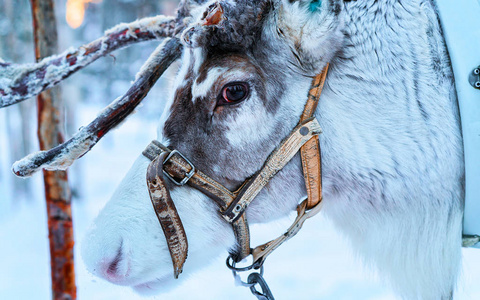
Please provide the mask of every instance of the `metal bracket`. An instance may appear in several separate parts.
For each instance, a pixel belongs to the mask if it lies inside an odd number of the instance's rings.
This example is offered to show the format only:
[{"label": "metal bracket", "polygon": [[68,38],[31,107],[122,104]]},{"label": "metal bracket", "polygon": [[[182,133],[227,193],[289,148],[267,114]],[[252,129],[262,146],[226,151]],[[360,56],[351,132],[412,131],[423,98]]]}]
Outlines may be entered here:
[{"label": "metal bracket", "polygon": [[479,66],[476,68],[470,73],[469,78],[469,82],[474,88],[479,89],[480,89],[480,66]]},{"label": "metal bracket", "polygon": [[462,239],[462,247],[473,247],[477,244],[480,243],[480,236],[476,235],[464,235]]}]

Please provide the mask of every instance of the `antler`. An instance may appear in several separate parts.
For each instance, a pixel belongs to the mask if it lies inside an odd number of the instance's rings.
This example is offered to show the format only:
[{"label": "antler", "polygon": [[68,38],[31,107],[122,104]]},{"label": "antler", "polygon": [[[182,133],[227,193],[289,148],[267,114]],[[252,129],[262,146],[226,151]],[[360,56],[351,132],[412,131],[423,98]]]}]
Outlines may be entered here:
[{"label": "antler", "polygon": [[[185,31],[189,31],[192,27],[185,30],[191,20],[190,7],[203,4],[206,0],[185,0],[180,3],[176,19],[161,17],[145,19],[129,24],[122,24],[108,31],[104,37],[76,50],[71,50],[59,55],[48,58],[37,64],[27,67],[13,65],[0,61],[0,71],[4,70],[5,78],[0,77],[0,94],[3,98],[0,102],[0,107],[14,104],[56,84],[77,70],[112,51],[138,41],[160,38],[170,36],[153,53],[137,75],[135,81],[127,93],[102,111],[100,115],[87,126],[83,128],[69,140],[63,144],[47,151],[42,151],[31,154],[13,165],[13,172],[19,177],[29,177],[42,168],[49,170],[63,170],[67,168],[86,153],[111,129],[123,121],[143,99],[166,69],[181,56],[182,46],[178,37]],[[201,21],[203,28],[217,28],[218,40],[226,40],[227,32],[236,31],[235,39],[239,38],[246,30],[240,31],[242,27],[239,20],[229,23],[223,21],[230,17],[238,16],[241,12],[236,11],[233,7],[222,0],[208,7]],[[270,0],[262,0],[259,8],[255,8],[253,0],[246,0],[248,9],[253,14],[247,18],[254,20],[253,27],[257,26],[261,21],[261,16],[270,9]],[[199,28],[197,23],[193,28]]]},{"label": "antler", "polygon": [[154,51],[137,75],[135,81],[126,94],[119,98],[101,112],[97,118],[78,132],[70,139],[67,142],[47,151],[40,151],[29,155],[21,160],[14,163],[12,170],[17,176],[24,177],[31,176],[42,168],[49,170],[64,170],[70,166],[74,161],[82,156],[90,150],[106,133],[124,120],[137,106],[150,90],[155,83],[169,66],[180,57],[182,46],[177,38],[168,38]]},{"label": "antler", "polygon": [[45,90],[54,86],[67,77],[98,59],[116,50],[139,42],[164,38],[173,36],[176,28],[177,21],[174,17],[157,16],[155,17],[146,18],[130,23],[122,23],[107,31],[104,36],[88,44],[75,49],[70,49],[58,55],[48,57],[37,63],[21,65],[7,63],[0,60],[0,108],[15,104],[38,94]]}]

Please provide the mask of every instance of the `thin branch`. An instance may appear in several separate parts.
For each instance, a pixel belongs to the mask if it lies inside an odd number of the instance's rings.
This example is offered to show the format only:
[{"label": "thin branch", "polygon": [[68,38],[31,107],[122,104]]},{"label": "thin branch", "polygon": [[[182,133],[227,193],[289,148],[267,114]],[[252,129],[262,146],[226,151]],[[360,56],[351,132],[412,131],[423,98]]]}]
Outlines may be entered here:
[{"label": "thin branch", "polygon": [[111,129],[120,123],[134,110],[147,94],[158,79],[171,64],[180,57],[182,51],[180,41],[176,38],[169,38],[164,41],[152,54],[137,75],[135,81],[125,95],[119,98],[103,110],[97,118],[81,130],[65,143],[47,151],[42,151],[33,153],[14,164],[12,169],[15,174],[20,177],[29,177],[42,168],[49,170],[64,170],[74,163],[74,161],[82,156],[86,153]]},{"label": "thin branch", "polygon": [[105,32],[104,36],[88,44],[75,49],[71,48],[60,54],[48,57],[37,63],[20,65],[8,63],[0,59],[0,108],[12,105],[39,94],[43,91],[52,87],[75,72],[83,68],[98,59],[116,50],[142,41],[155,40],[173,36],[175,32],[178,20],[173,17],[157,16],[146,18],[130,23],[122,23]]}]

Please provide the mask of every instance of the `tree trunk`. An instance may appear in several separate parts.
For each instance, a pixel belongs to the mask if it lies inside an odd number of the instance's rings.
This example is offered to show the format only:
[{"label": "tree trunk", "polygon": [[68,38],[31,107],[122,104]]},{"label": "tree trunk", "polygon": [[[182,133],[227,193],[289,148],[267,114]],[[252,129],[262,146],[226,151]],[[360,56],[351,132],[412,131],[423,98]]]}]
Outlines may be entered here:
[{"label": "tree trunk", "polygon": [[[71,211],[71,195],[68,183],[67,173],[63,171],[57,172],[44,171],[45,194],[47,205],[51,263],[52,291],[53,299],[76,299],[76,291],[74,269],[73,250],[74,242]],[[63,119],[64,111],[59,97],[60,93],[58,86],[39,95],[37,99],[38,119],[38,136],[41,150],[50,149],[64,142],[63,133]],[[53,0],[31,0],[32,7],[36,57],[37,61],[44,57],[57,53],[57,32]]]}]

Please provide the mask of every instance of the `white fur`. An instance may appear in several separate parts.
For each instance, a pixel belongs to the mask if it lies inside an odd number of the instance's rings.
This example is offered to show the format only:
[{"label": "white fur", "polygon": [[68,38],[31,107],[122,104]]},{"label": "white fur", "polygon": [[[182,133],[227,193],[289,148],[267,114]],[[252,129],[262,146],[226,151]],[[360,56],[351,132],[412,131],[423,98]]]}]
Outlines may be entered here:
[{"label": "white fur", "polygon": [[199,84],[195,81],[192,88],[192,100],[194,100],[199,97],[203,97],[206,96],[208,92],[209,92],[213,85],[217,80],[219,76],[227,71],[227,69],[225,68],[212,68],[212,69],[208,71],[206,79]]},{"label": "white fur", "polygon": [[[85,262],[89,270],[98,276],[103,277],[116,284],[131,286],[141,293],[149,294],[153,290],[171,288],[180,284],[186,276],[180,276],[179,281],[173,278],[173,267],[163,233],[149,199],[145,176],[150,161],[141,155],[135,163],[121,184],[122,188],[117,190],[100,214],[92,227],[83,244],[82,251]],[[190,274],[203,265],[205,261],[210,261],[226,248],[234,244],[233,232],[230,227],[218,218],[202,219],[198,216],[210,216],[216,214],[215,208],[203,194],[191,188],[172,190],[172,197],[176,199],[186,197],[196,203],[184,202],[175,204],[182,219],[189,243],[189,250],[188,259],[184,267],[184,273]],[[119,275],[115,276],[108,275],[107,268],[117,255],[121,247],[123,257],[118,266]],[[205,237],[205,232],[213,232],[216,234]]]},{"label": "white fur", "polygon": [[[350,33],[350,39],[340,58],[333,60],[317,113],[324,132],[321,136],[323,160],[324,212],[348,238],[365,262],[379,271],[383,278],[405,299],[449,299],[454,288],[460,265],[461,228],[463,189],[463,157],[458,115],[452,82],[447,79],[451,73],[431,1],[364,0],[348,4],[333,33],[328,30],[335,21],[328,16],[317,23],[310,19],[312,13],[295,4],[290,7],[285,0],[284,23],[305,46],[304,50],[321,68],[331,57],[323,43],[333,46],[341,42],[336,40],[342,28]],[[91,271],[116,283],[133,286],[139,290],[154,289],[163,290],[177,284],[173,279],[170,257],[147,192],[145,177],[148,159],[140,157],[96,221],[83,246],[83,258]],[[200,193],[187,187],[173,190],[172,195],[184,224],[189,241],[190,253],[183,272],[188,273],[235,243],[231,229],[218,215],[212,201]],[[257,104],[254,95],[234,119],[227,135],[232,144],[249,144],[248,137],[259,140],[261,135],[269,135],[276,128],[286,135],[296,123],[303,108],[310,83],[309,77],[291,77],[274,118],[264,109],[252,110],[251,105]],[[288,214],[305,193],[298,156],[264,189],[246,212],[251,222],[265,222]],[[121,277],[109,278],[104,268],[116,257],[120,244],[125,258],[118,265]],[[275,27],[265,28],[267,38],[277,39]],[[443,61],[436,70],[429,64],[433,57]],[[301,33],[291,28],[290,24],[303,29]],[[204,93],[206,87],[197,88],[197,93]],[[272,150],[276,145],[261,145]]]}]

